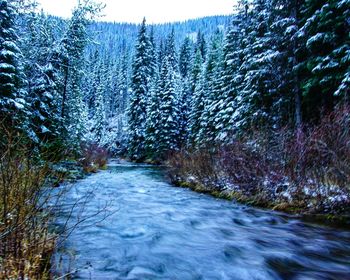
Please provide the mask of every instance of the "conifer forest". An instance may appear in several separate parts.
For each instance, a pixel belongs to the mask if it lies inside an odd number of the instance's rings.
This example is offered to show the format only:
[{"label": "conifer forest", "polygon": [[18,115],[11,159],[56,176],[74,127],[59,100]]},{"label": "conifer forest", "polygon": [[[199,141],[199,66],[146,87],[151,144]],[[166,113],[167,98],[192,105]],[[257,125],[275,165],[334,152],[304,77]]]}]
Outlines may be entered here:
[{"label": "conifer forest", "polygon": [[[171,23],[148,23],[147,18],[141,18],[139,24],[103,21],[104,4],[89,0],[79,1],[68,19],[45,13],[34,0],[0,0],[0,279],[350,279],[350,0],[232,0],[231,15],[210,16]],[[102,246],[108,240],[115,240],[110,245]]]}]

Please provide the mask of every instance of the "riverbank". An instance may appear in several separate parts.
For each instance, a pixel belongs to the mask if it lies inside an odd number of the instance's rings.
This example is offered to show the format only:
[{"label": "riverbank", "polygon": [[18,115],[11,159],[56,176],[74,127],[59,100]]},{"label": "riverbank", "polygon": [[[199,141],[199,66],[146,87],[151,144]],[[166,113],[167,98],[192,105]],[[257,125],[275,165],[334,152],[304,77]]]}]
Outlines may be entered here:
[{"label": "riverbank", "polygon": [[251,205],[299,215],[303,217],[313,217],[317,220],[322,220],[349,225],[350,217],[350,133],[348,129],[350,120],[347,113],[339,113],[327,116],[319,125],[295,133],[291,130],[283,130],[275,132],[267,132],[259,131],[236,140],[230,144],[204,147],[176,152],[170,155],[166,163],[168,167],[168,174],[171,182],[179,186],[188,187],[196,191],[209,193],[215,196],[232,200]]},{"label": "riverbank", "polygon": [[52,162],[45,160],[25,147],[21,151],[18,147],[13,150],[9,148],[4,154],[0,162],[0,214],[0,279],[51,279],[51,260],[55,250],[57,240],[65,233],[63,228],[59,233],[52,230],[52,222],[55,218],[55,211],[59,208],[66,191],[59,188],[63,182],[73,182],[83,178],[90,174],[106,167],[107,159],[106,154],[98,151],[92,154],[85,148],[81,159],[61,159],[60,161]]},{"label": "riverbank", "polygon": [[[335,227],[350,228],[350,222],[349,195],[335,198],[329,199],[329,202],[336,200],[341,205],[341,209],[337,209],[337,212],[333,211],[329,212],[324,209],[317,208],[314,204],[316,201],[315,195],[309,196],[299,196],[297,200],[292,193],[287,193],[289,194],[283,193],[277,198],[275,193],[272,195],[264,190],[258,191],[254,194],[249,195],[247,191],[237,187],[234,188],[227,186],[213,188],[203,184],[196,182],[192,175],[186,178],[174,177],[171,178],[171,183],[178,187],[184,188],[188,188],[196,192],[201,193],[209,194],[215,197],[228,200],[255,207],[293,214],[304,221],[329,225]],[[330,205],[329,207],[335,207]],[[325,201],[320,203],[325,203]]]}]

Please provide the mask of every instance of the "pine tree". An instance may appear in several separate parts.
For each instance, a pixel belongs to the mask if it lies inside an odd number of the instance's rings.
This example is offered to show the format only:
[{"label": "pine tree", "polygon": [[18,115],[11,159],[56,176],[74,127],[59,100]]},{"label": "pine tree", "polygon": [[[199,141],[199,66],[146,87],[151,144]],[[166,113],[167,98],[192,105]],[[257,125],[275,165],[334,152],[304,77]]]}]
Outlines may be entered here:
[{"label": "pine tree", "polygon": [[63,63],[63,69],[64,75],[62,99],[61,114],[70,139],[74,145],[79,145],[79,143],[85,139],[86,129],[85,125],[87,121],[87,109],[83,99],[81,87],[82,75],[82,71],[84,64],[84,51],[88,41],[88,37],[86,30],[88,23],[87,17],[90,12],[90,7],[80,5],[74,10],[66,33],[62,41],[62,51],[65,53]]},{"label": "pine tree", "polygon": [[175,32],[173,28],[171,32],[169,35],[168,35],[165,47],[165,56],[168,61],[173,69],[176,71],[178,71],[178,60],[176,47],[175,42]]},{"label": "pine tree", "polygon": [[195,86],[195,90],[191,102],[189,124],[189,146],[197,146],[201,139],[200,138],[201,121],[201,117],[204,111],[205,106],[206,90],[206,77],[204,67],[200,73],[198,81]]},{"label": "pine tree", "polygon": [[200,50],[197,49],[194,60],[191,72],[190,82],[190,86],[191,94],[195,93],[194,92],[199,79],[203,64],[203,59]]},{"label": "pine tree", "polygon": [[[178,94],[178,106],[177,104],[179,111],[178,121],[179,131],[179,144],[181,147],[186,146],[188,142],[189,132],[189,125],[190,105],[192,97],[191,87],[191,83],[189,77],[188,77],[181,79],[181,84],[178,84],[177,88]],[[180,81],[179,78],[178,81]]]},{"label": "pine tree", "polygon": [[103,91],[105,86],[105,82],[104,84],[101,76],[100,79],[99,83],[97,87],[95,101],[95,111],[93,119],[93,128],[94,138],[95,142],[101,145],[102,147],[103,143],[103,137],[105,136],[106,124],[106,117],[105,102],[103,96]]},{"label": "pine tree", "polygon": [[157,58],[156,48],[156,44],[154,36],[154,29],[152,26],[150,33],[150,51],[149,49],[150,55],[150,60],[151,58],[150,67],[150,76],[153,77],[155,76],[158,69]]},{"label": "pine tree", "polygon": [[194,61],[189,82],[189,89],[188,98],[189,106],[188,111],[189,109],[188,118],[188,128],[187,145],[194,146],[199,132],[200,124],[199,126],[200,121],[200,117],[203,111],[204,107],[204,94],[203,90],[205,80],[204,78],[203,63],[201,53],[197,48]]},{"label": "pine tree", "polygon": [[222,43],[223,35],[221,31],[217,30],[212,39],[211,45],[206,62],[205,67],[205,82],[204,86],[205,106],[200,118],[200,128],[198,138],[199,143],[202,145],[213,142],[216,136],[215,125],[214,121],[215,117],[214,105],[220,97],[220,85],[216,84],[220,82],[220,78],[222,74]]},{"label": "pine tree", "polygon": [[28,105],[26,102],[27,95],[25,88],[27,82],[23,70],[22,63],[23,57],[18,45],[17,47],[18,39],[15,30],[16,29],[15,22],[16,13],[10,2],[6,0],[1,0],[0,3],[0,81],[0,117],[3,125],[9,128],[24,128],[28,115]]},{"label": "pine tree", "polygon": [[149,159],[156,160],[159,155],[159,146],[158,138],[160,131],[159,132],[160,110],[160,105],[162,101],[161,98],[161,93],[164,87],[164,81],[165,73],[163,73],[156,79],[155,79],[150,88],[149,96],[149,100],[147,110],[146,135],[145,133],[146,155]]},{"label": "pine tree", "polygon": [[23,37],[21,43],[24,50],[23,54],[26,58],[25,65],[25,70],[28,81],[28,99],[31,104],[30,108],[31,112],[30,124],[31,128],[42,143],[46,145],[51,145],[60,140],[61,123],[61,119],[59,115],[59,100],[60,68],[54,57],[54,51],[56,47],[53,29],[56,27],[53,21],[43,13],[39,14],[30,13],[22,16],[25,20],[25,29],[26,33]]},{"label": "pine tree", "polygon": [[267,126],[272,124],[272,116],[270,110],[273,103],[271,98],[274,88],[273,84],[274,72],[274,57],[279,53],[275,51],[270,34],[270,17],[271,5],[270,0],[255,0],[252,4],[252,9],[249,15],[249,24],[247,28],[248,33],[245,39],[246,43],[244,46],[244,56],[242,60],[242,69],[244,69],[244,80],[240,94],[242,99],[238,108],[239,114],[238,127],[241,129],[257,126]]},{"label": "pine tree", "polygon": [[126,111],[128,104],[128,91],[130,82],[129,79],[129,70],[128,68],[129,56],[126,50],[123,56],[122,56],[117,76],[117,87],[115,91],[114,89],[114,94],[118,96],[116,101],[117,107],[117,114],[122,114]]},{"label": "pine tree", "polygon": [[144,19],[139,32],[135,56],[132,68],[133,68],[132,79],[131,83],[132,91],[130,98],[129,110],[129,154],[132,159],[141,160],[145,155],[145,138],[147,114],[147,103],[149,92],[150,83],[152,79],[151,72],[152,74],[152,59],[150,51],[151,49],[151,45],[146,28],[146,21]]},{"label": "pine tree", "polygon": [[[192,72],[193,58],[193,46],[191,40],[187,36],[182,45],[180,50],[179,63],[179,69],[181,77],[181,83],[182,87],[180,90],[180,95],[178,99],[179,103],[179,139],[181,147],[187,143],[189,131],[189,124],[190,102],[193,93],[192,86],[191,76]],[[195,80],[198,77],[194,77]]]},{"label": "pine tree", "polygon": [[53,67],[51,63],[48,64],[40,68],[40,71],[36,70],[36,76],[33,77],[33,83],[31,86],[31,108],[32,112],[31,117],[31,125],[38,138],[43,142],[49,144],[54,142],[61,138],[60,134],[61,128],[60,130],[61,119],[59,114],[58,105],[59,96],[58,93],[58,85],[59,77],[58,70]]},{"label": "pine tree", "polygon": [[203,35],[200,29],[197,34],[197,38],[196,45],[195,49],[200,51],[201,55],[201,56],[205,62],[207,55],[207,46],[204,33]]},{"label": "pine tree", "polygon": [[339,1],[335,0],[327,1],[317,1],[311,0],[306,2],[302,14],[302,18],[301,36],[304,35],[304,43],[306,40],[306,51],[304,61],[305,71],[303,74],[302,86],[304,99],[303,106],[306,110],[305,113],[308,119],[318,120],[324,113],[332,109],[334,105],[340,98],[348,96],[349,92],[349,66],[350,68],[349,49],[350,42],[349,35],[350,27],[349,23],[350,9],[349,1]]},{"label": "pine tree", "polygon": [[179,65],[180,75],[181,73],[182,78],[186,79],[190,74],[191,72],[192,60],[192,56],[193,52],[191,42],[189,38],[187,37],[186,37],[182,45],[180,50]]},{"label": "pine tree", "polygon": [[229,142],[233,140],[228,137],[234,135],[236,120],[235,122],[237,108],[236,99],[238,95],[238,88],[243,82],[242,76],[239,74],[239,70],[242,63],[241,45],[243,38],[240,26],[242,19],[238,14],[233,19],[225,39],[223,50],[223,59],[221,83],[222,91],[222,95],[220,99],[216,104],[218,111],[215,118],[215,126],[217,130],[216,141],[223,142]]},{"label": "pine tree", "polygon": [[164,61],[162,69],[161,78],[163,80],[159,86],[160,94],[159,92],[161,103],[159,104],[160,116],[157,137],[158,144],[157,151],[158,154],[162,159],[169,151],[173,151],[177,149],[179,144],[179,126],[178,119],[179,113],[177,96],[178,98],[178,75],[172,66],[172,57],[167,56]]}]

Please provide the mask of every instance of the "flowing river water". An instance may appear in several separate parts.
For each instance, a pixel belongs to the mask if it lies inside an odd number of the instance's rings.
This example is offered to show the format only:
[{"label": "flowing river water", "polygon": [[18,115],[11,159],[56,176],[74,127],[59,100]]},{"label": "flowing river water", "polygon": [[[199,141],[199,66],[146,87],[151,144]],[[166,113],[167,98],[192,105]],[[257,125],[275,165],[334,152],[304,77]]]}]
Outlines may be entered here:
[{"label": "flowing river water", "polygon": [[65,269],[77,269],[72,279],[177,279],[181,280],[192,279],[321,279],[350,280],[350,231],[337,229],[306,223],[285,214],[253,208],[173,186],[165,180],[162,170],[152,166],[110,162],[108,170],[100,172],[68,186],[70,190],[66,196],[67,205],[77,202],[82,205],[70,213],[69,206],[60,214],[62,223],[69,216],[71,225],[82,219],[87,218],[67,238],[55,258]]}]

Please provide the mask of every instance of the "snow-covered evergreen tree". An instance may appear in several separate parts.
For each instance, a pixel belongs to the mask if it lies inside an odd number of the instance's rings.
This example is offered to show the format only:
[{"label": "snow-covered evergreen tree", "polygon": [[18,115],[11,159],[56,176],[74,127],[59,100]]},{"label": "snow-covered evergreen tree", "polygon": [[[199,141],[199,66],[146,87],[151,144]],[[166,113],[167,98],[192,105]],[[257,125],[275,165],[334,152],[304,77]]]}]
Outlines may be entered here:
[{"label": "snow-covered evergreen tree", "polygon": [[179,68],[181,76],[186,79],[190,74],[191,73],[193,54],[193,49],[191,39],[190,41],[189,37],[186,37],[182,45],[180,50],[179,63]]},{"label": "snow-covered evergreen tree", "polygon": [[190,75],[190,85],[191,93],[193,94],[195,90],[197,84],[199,80],[200,74],[202,70],[203,63],[203,59],[200,50],[197,49],[195,55],[192,68]]},{"label": "snow-covered evergreen tree", "polygon": [[145,155],[145,138],[147,114],[147,102],[149,93],[149,89],[152,78],[151,74],[152,72],[152,62],[151,51],[152,47],[146,28],[146,22],[144,18],[138,36],[138,42],[136,46],[136,51],[134,61],[132,67],[132,79],[131,84],[132,92],[130,97],[129,112],[129,156],[134,159],[142,159]]},{"label": "snow-covered evergreen tree", "polygon": [[1,0],[0,3],[0,117],[2,124],[10,128],[24,128],[26,122],[28,117],[28,105],[26,102],[27,94],[25,88],[27,82],[23,70],[22,61],[23,63],[23,57],[18,45],[18,38],[16,34],[16,30],[15,21],[16,13],[10,1],[6,0]]},{"label": "snow-covered evergreen tree", "polygon": [[221,31],[217,29],[217,33],[213,36],[210,49],[209,50],[205,65],[205,83],[203,88],[204,94],[205,105],[202,113],[200,117],[200,128],[198,137],[198,142],[203,145],[207,143],[212,143],[216,137],[215,124],[215,120],[214,122],[216,112],[215,103],[217,103],[220,97],[221,93],[220,83],[221,83],[223,56],[222,48],[223,44],[223,35]]},{"label": "snow-covered evergreen tree", "polygon": [[162,62],[162,66],[157,82],[153,84],[149,101],[148,110],[147,127],[146,140],[148,157],[155,159],[161,159],[169,152],[178,148],[180,144],[180,132],[182,132],[180,122],[181,116],[179,99],[182,95],[182,90],[177,65],[173,66],[176,61],[175,59],[176,55],[175,50],[173,47],[173,38],[174,34],[170,34],[168,41],[167,51]]},{"label": "snow-covered evergreen tree", "polygon": [[168,36],[166,41],[165,50],[165,56],[168,61],[173,69],[176,71],[178,71],[178,55],[175,43],[175,32],[173,28],[171,32]]},{"label": "snow-covered evergreen tree", "polygon": [[206,60],[207,54],[207,44],[205,39],[205,35],[199,30],[197,34],[196,40],[196,44],[195,49],[200,51],[201,55],[201,57],[204,59],[202,60]]},{"label": "snow-covered evergreen tree", "polygon": [[23,49],[23,54],[26,58],[25,65],[25,70],[28,81],[28,97],[31,104],[30,108],[31,112],[30,126],[40,140],[46,144],[55,144],[61,137],[61,119],[59,113],[59,103],[60,97],[59,88],[61,76],[60,75],[60,67],[55,55],[56,44],[53,30],[56,26],[54,21],[50,20],[50,18],[42,13],[38,14],[31,13],[22,16],[25,20],[26,24],[22,36],[21,44]]},{"label": "snow-covered evergreen tree", "polygon": [[61,120],[58,107],[59,96],[58,91],[58,83],[59,79],[58,69],[55,69],[50,62],[48,64],[36,70],[36,76],[33,77],[33,83],[31,86],[30,96],[32,113],[31,116],[31,125],[38,138],[45,143],[54,142],[60,138],[61,124]]},{"label": "snow-covered evergreen tree", "polygon": [[159,106],[160,115],[159,122],[157,129],[158,130],[157,137],[157,154],[161,157],[165,156],[167,152],[176,150],[179,145],[179,125],[178,120],[179,116],[178,99],[179,90],[178,77],[178,73],[173,69],[172,64],[172,57],[167,56],[164,60],[161,75],[161,84],[158,88],[161,102]]},{"label": "snow-covered evergreen tree", "polygon": [[349,35],[350,29],[349,19],[350,13],[350,2],[345,0],[315,1],[306,1],[302,16],[302,26],[299,35],[303,38],[306,43],[306,52],[303,60],[306,73],[304,72],[302,84],[304,100],[303,98],[303,105],[308,109],[305,113],[307,118],[317,119],[326,112],[332,109],[335,102],[341,98],[349,95],[349,81],[350,53],[349,49],[350,43]]},{"label": "snow-covered evergreen tree", "polygon": [[160,132],[159,122],[160,120],[160,105],[162,101],[161,98],[161,93],[164,87],[164,81],[165,73],[161,72],[160,76],[154,80],[150,87],[148,104],[147,111],[146,132],[145,136],[146,154],[148,158],[153,159],[157,159],[158,155],[158,136]]},{"label": "snow-covered evergreen tree", "polygon": [[200,73],[197,83],[195,85],[195,90],[191,99],[191,105],[189,121],[189,137],[188,142],[190,146],[197,146],[201,139],[200,139],[201,119],[205,107],[206,99],[205,101],[206,95],[206,77],[204,67]]},{"label": "snow-covered evergreen tree", "polygon": [[69,134],[69,138],[76,144],[79,144],[85,137],[86,131],[87,109],[83,99],[83,94],[81,88],[81,84],[83,72],[82,71],[84,63],[84,51],[88,41],[88,37],[86,30],[88,23],[87,17],[90,11],[87,7],[80,5],[74,10],[66,33],[62,41],[63,50],[66,54],[66,58],[63,62],[64,77],[62,99],[61,114],[65,125]]},{"label": "snow-covered evergreen tree", "polygon": [[106,122],[106,117],[105,102],[103,96],[103,92],[105,85],[102,80],[102,77],[100,77],[100,80],[96,90],[95,102],[94,107],[95,105],[95,111],[93,119],[93,129],[94,138],[95,142],[101,145],[102,147],[103,141],[103,137],[105,136]]},{"label": "snow-covered evergreen tree", "polygon": [[269,111],[272,105],[271,98],[274,88],[272,83],[274,66],[273,59],[276,54],[270,35],[270,13],[271,5],[270,0],[254,0],[251,5],[251,9],[246,24],[246,35],[244,47],[244,54],[241,67],[244,72],[244,80],[240,92],[240,96],[241,100],[238,104],[239,117],[237,126],[240,130],[248,127],[267,125],[271,122],[272,117]]},{"label": "snow-covered evergreen tree", "polygon": [[233,19],[225,38],[223,50],[223,59],[221,83],[222,96],[216,103],[217,110],[216,116],[214,121],[216,130],[217,130],[216,141],[225,143],[232,141],[231,137],[234,135],[235,128],[237,113],[237,108],[236,99],[238,95],[238,90],[239,86],[243,81],[242,75],[240,75],[239,70],[242,63],[241,60],[242,55],[240,46],[243,38],[240,26],[242,20],[238,14]]}]

